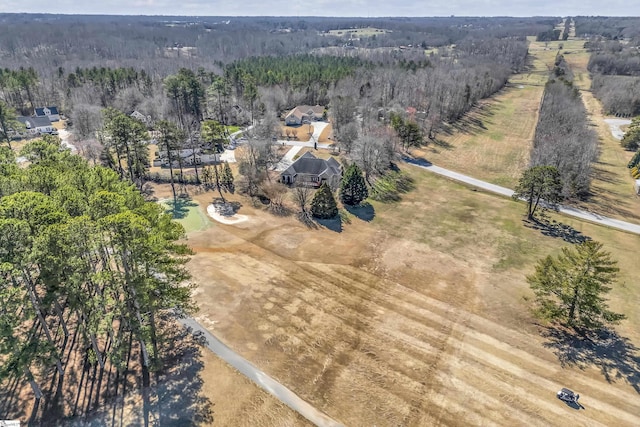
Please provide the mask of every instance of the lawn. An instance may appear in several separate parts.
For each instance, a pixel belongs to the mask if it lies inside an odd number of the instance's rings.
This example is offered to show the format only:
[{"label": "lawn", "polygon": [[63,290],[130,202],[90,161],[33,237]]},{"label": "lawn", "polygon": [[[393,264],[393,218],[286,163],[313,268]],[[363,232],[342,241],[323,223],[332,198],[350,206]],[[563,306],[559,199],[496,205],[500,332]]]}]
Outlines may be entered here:
[{"label": "lawn", "polygon": [[227,125],[226,127],[226,131],[230,134],[234,133],[241,130],[242,129],[238,126],[232,125]]},{"label": "lawn", "polygon": [[310,124],[305,124],[298,126],[291,126],[281,125],[281,134],[278,139],[285,139],[289,136],[291,140],[306,142],[310,140],[314,130],[313,126]]},{"label": "lawn", "polygon": [[[552,395],[563,385],[578,387],[589,411],[571,412],[574,424],[639,425],[640,401],[629,383],[640,368],[631,356],[601,354],[598,359],[562,366],[558,358],[568,347],[542,337],[523,297],[531,295],[524,277],[533,271],[535,260],[556,252],[569,243],[523,222],[524,204],[478,191],[407,165],[405,170],[415,179],[416,190],[403,196],[403,200],[395,204],[372,203],[374,215],[370,221],[354,217],[337,232],[324,228],[306,228],[293,217],[277,217],[244,202],[241,212],[251,218],[241,226],[223,226],[190,235],[189,243],[197,254],[188,266],[199,282],[200,319],[234,349],[315,406],[347,425],[556,425],[566,420],[566,408]],[[604,243],[621,267],[620,282],[611,295],[611,307],[630,316],[617,330],[632,343],[640,344],[640,320],[635,310],[640,291],[634,282],[639,237],[552,214],[548,218],[565,224],[565,237],[579,233]],[[614,381],[608,382],[599,367],[605,363]],[[211,195],[194,195],[194,200],[204,203]]]},{"label": "lawn", "polygon": [[203,231],[207,229],[211,226],[211,223],[204,211],[198,203],[190,200],[179,198],[175,206],[172,199],[164,199],[159,201],[167,211],[184,227],[186,232],[190,233],[198,231]]}]

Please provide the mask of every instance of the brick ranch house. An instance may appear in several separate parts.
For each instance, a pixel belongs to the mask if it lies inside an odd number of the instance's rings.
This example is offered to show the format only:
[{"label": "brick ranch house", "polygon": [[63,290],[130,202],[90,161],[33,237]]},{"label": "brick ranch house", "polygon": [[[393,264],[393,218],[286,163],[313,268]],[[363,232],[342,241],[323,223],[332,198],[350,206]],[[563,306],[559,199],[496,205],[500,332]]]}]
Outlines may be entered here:
[{"label": "brick ranch house", "polygon": [[300,125],[305,122],[318,121],[324,120],[325,107],[320,105],[312,106],[304,105],[300,105],[291,110],[285,117],[285,124],[288,126],[292,126]]},{"label": "brick ranch house", "polygon": [[342,166],[333,158],[329,158],[328,160],[316,158],[312,153],[307,152],[300,157],[290,166],[280,174],[280,182],[291,185],[318,187],[325,181],[332,189],[337,187],[342,177]]}]

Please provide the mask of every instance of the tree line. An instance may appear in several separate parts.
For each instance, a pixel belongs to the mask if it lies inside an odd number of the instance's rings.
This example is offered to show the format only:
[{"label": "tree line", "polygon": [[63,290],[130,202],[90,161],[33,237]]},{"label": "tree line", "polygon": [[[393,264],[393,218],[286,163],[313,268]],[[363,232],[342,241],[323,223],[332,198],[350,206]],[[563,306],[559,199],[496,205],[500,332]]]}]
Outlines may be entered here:
[{"label": "tree line", "polygon": [[[590,183],[591,165],[597,159],[598,149],[598,142],[596,133],[589,127],[587,113],[578,90],[571,81],[561,77],[550,79],[545,86],[545,90],[540,108],[538,122],[535,133],[530,162],[532,166],[552,166],[558,170],[562,184],[561,195],[566,198],[578,197],[582,198],[588,196]],[[557,62],[559,66],[563,64],[563,59],[559,56]],[[565,64],[561,69],[567,68]]]},{"label": "tree line", "polygon": [[[184,230],[156,203],[146,202],[138,190],[111,170],[100,166],[92,167],[80,157],[61,149],[56,137],[29,142],[20,153],[29,160],[29,167],[17,167],[14,153],[6,147],[0,147],[0,240],[0,356],[3,362],[0,367],[0,378],[5,384],[12,379],[27,379],[37,400],[43,396],[47,378],[48,396],[63,400],[64,380],[79,375],[84,366],[93,366],[100,374],[113,369],[120,375],[104,377],[105,389],[113,393],[118,387],[118,379],[127,369],[137,372],[144,387],[148,387],[151,374],[161,368],[165,329],[169,318],[196,310],[190,296],[189,274],[184,267],[190,253],[188,247],[176,241],[184,236]],[[79,351],[85,361],[77,365],[70,354]],[[85,387],[95,387],[92,383],[86,382]]]}]

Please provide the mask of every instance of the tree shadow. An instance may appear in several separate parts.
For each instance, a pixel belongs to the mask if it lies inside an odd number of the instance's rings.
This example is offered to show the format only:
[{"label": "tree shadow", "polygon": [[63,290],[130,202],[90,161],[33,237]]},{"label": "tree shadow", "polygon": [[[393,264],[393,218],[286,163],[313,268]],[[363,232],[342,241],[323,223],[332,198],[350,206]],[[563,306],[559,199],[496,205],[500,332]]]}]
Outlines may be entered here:
[{"label": "tree shadow", "polygon": [[432,166],[432,163],[426,159],[422,157],[404,156],[401,159],[407,163],[413,164],[415,165],[427,167]]},{"label": "tree shadow", "polygon": [[[210,399],[203,394],[203,383],[202,372],[204,365],[202,358],[203,345],[207,342],[186,328],[174,325],[166,337],[164,352],[168,355],[163,361],[163,368],[157,372],[151,386],[144,389],[139,377],[135,383],[136,390],[105,400],[97,411],[80,416],[61,420],[42,421],[39,425],[71,426],[78,427],[109,426],[113,427],[153,425],[172,427],[210,425],[214,422],[213,405]],[[120,412],[119,417],[113,415]]]},{"label": "tree shadow", "polygon": [[167,212],[171,214],[174,219],[183,219],[188,215],[190,206],[191,208],[199,205],[192,200],[188,198],[178,198],[175,202],[172,200],[168,200],[165,202],[167,207],[168,207]]},{"label": "tree shadow", "polygon": [[569,243],[575,244],[579,244],[592,239],[590,237],[583,234],[579,231],[568,225],[550,219],[543,213],[537,218],[523,220],[525,227],[540,231],[543,235],[555,238],[559,238]]},{"label": "tree shadow", "polygon": [[171,358],[167,362],[172,368],[166,369],[157,377],[155,412],[160,426],[194,426],[213,423],[213,405],[209,398],[202,394],[203,381],[201,373],[204,367],[202,359],[203,339],[184,328],[176,328],[177,332],[172,340]]},{"label": "tree shadow", "polygon": [[341,218],[337,215],[335,218],[327,219],[323,219],[315,218],[315,222],[321,226],[335,232],[340,233],[343,231],[342,222]]},{"label": "tree shadow", "polygon": [[593,366],[598,367],[607,382],[612,383],[618,380],[623,380],[630,384],[639,395],[640,393],[640,358],[639,349],[627,338],[610,329],[604,329],[598,332],[589,334],[575,332],[575,331],[557,327],[547,327],[542,334],[547,340],[543,345],[551,349],[558,358],[562,367],[573,366],[583,369]]},{"label": "tree shadow", "polygon": [[368,222],[372,221],[375,216],[375,209],[368,201],[356,206],[345,205],[345,209],[350,213],[355,216],[361,220]]},{"label": "tree shadow", "polygon": [[242,206],[242,202],[225,200],[219,197],[214,197],[212,203],[215,207],[216,211],[221,215],[226,216],[232,216],[236,214]]}]

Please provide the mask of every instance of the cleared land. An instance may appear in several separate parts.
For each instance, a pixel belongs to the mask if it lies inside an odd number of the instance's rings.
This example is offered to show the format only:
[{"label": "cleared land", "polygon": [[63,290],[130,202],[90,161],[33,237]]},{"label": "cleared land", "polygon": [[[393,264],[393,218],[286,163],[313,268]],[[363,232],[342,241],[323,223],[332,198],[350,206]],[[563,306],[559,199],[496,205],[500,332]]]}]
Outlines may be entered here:
[{"label": "cleared land", "polygon": [[[199,321],[241,354],[321,410],[348,426],[497,424],[504,425],[557,425],[570,419],[574,425],[639,425],[640,400],[630,384],[640,368],[632,345],[640,339],[635,305],[640,289],[631,285],[615,288],[611,306],[630,315],[630,319],[617,330],[630,341],[618,341],[616,353],[605,354],[606,348],[572,349],[564,336],[543,337],[526,311],[525,295],[530,295],[524,278],[538,258],[558,251],[565,242],[522,223],[523,204],[488,195],[414,169],[408,169],[419,188],[394,206],[374,203],[371,222],[352,217],[339,234],[324,228],[308,229],[291,217],[276,217],[247,205],[241,211],[251,219],[236,226],[218,225],[190,237],[189,243],[197,253],[189,267],[198,278]],[[620,262],[623,283],[632,284],[638,246],[637,237],[560,217],[566,226],[566,236],[578,232],[603,242]],[[555,398],[555,392],[564,385],[579,391],[585,410],[575,411]],[[194,196],[203,206],[212,198],[211,193]]]},{"label": "cleared land", "polygon": [[324,34],[334,36],[338,36],[340,37],[349,36],[349,38],[360,37],[370,37],[376,35],[384,34],[390,32],[389,30],[380,29],[371,27],[364,28],[340,29],[334,30],[330,30]]},{"label": "cleared land", "polygon": [[414,154],[426,158],[439,166],[458,171],[495,184],[513,188],[529,162],[529,154],[538,116],[538,111],[548,74],[553,65],[557,50],[540,43],[530,40],[530,61],[525,72],[512,76],[507,87],[490,99],[482,101],[464,118],[438,137],[437,142],[422,150],[416,150]]}]

